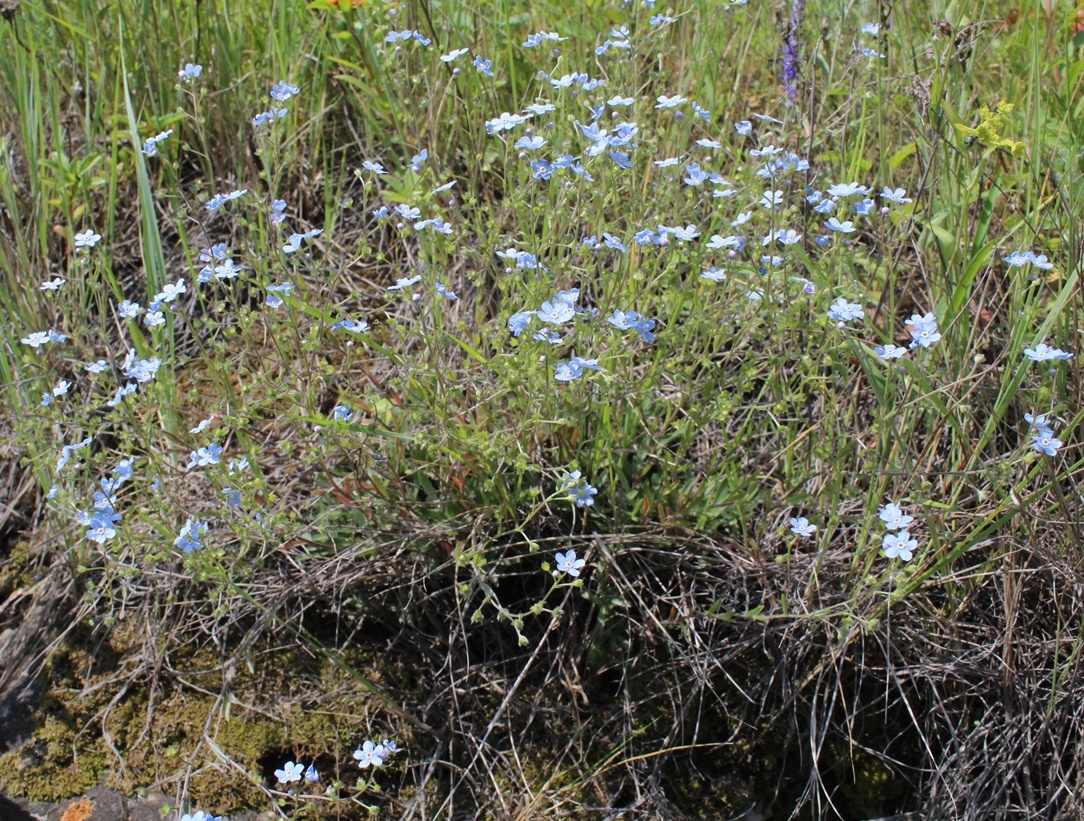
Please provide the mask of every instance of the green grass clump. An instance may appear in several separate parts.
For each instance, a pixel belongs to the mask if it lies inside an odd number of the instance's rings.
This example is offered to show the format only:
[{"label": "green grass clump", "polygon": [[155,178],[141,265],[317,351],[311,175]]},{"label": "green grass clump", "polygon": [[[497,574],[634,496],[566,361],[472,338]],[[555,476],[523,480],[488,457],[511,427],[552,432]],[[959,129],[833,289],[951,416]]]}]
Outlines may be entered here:
[{"label": "green grass clump", "polygon": [[[1074,741],[1084,683],[1076,670],[1081,601],[1080,310],[1084,41],[1069,3],[1016,12],[1003,3],[846,6],[824,2],[591,3],[573,10],[544,2],[153,2],[98,4],[61,0],[9,11],[2,74],[0,270],[0,396],[12,430],[9,471],[27,491],[7,512],[35,562],[9,557],[0,581],[52,576],[77,592],[56,633],[35,738],[0,762],[6,789],[41,798],[79,792],[105,775],[126,789],[171,789],[186,812],[276,805],[287,817],[723,817],[745,812],[844,819],[903,813],[1070,817],[1083,766]],[[0,627],[17,626],[26,606],[13,581],[0,583]],[[320,779],[277,780],[287,760],[315,766]]]}]

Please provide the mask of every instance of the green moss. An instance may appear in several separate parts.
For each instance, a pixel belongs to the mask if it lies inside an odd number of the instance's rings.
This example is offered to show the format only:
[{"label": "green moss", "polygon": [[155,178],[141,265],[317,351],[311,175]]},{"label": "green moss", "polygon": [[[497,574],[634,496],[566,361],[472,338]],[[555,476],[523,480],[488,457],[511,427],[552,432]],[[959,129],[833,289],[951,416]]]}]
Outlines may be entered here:
[{"label": "green moss", "polygon": [[87,749],[74,756],[73,751],[77,746],[77,732],[71,723],[50,715],[45,718],[31,742],[20,749],[0,757],[0,790],[36,801],[55,801],[79,795],[98,785],[106,766],[105,758],[98,749]]},{"label": "green moss", "polygon": [[0,563],[0,602],[4,601],[17,589],[30,584],[32,580],[29,543],[25,541],[19,541],[12,546],[9,553]]}]

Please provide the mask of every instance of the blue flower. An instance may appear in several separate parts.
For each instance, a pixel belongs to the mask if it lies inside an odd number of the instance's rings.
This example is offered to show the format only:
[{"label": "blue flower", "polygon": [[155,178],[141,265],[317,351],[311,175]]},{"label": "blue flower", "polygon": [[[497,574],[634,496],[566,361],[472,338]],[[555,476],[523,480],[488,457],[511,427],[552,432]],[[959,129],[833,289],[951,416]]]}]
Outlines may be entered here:
[{"label": "blue flower", "polygon": [[509,131],[527,122],[529,117],[522,115],[515,115],[504,112],[496,118],[487,121],[485,125],[487,134],[491,136],[498,134],[503,131]]},{"label": "blue flower", "polygon": [[306,781],[310,783],[314,783],[320,781],[320,776],[313,763],[305,770],[304,776]]},{"label": "blue flower", "polygon": [[674,109],[688,101],[687,98],[680,95],[674,95],[669,97],[665,95],[657,97],[657,102],[656,109]]},{"label": "blue flower", "polygon": [[941,339],[941,335],[938,331],[936,316],[932,313],[928,312],[924,315],[913,314],[909,321],[913,328],[910,332],[913,341],[910,347],[914,349],[919,347],[926,348],[932,347]]},{"label": "blue flower", "polygon": [[201,75],[203,69],[201,65],[190,63],[186,63],[184,67],[178,72],[179,79],[184,82],[190,83],[196,79]]},{"label": "blue flower", "polygon": [[472,63],[474,67],[487,76],[492,77],[494,76],[492,69],[492,61],[483,59],[479,54]]},{"label": "blue flower", "polygon": [[1055,456],[1059,448],[1063,445],[1062,441],[1054,437],[1053,431],[1048,428],[1040,428],[1032,432],[1032,445],[1033,449],[1042,454],[1049,456]]},{"label": "blue flower", "polygon": [[856,303],[851,303],[842,297],[838,297],[829,310],[827,314],[829,318],[837,321],[843,323],[853,320],[863,318],[864,312],[862,306]]},{"label": "blue flower", "polygon": [[564,382],[571,382],[583,375],[583,368],[571,362],[567,363],[561,362],[555,367],[554,374],[554,380]]},{"label": "blue flower", "polygon": [[889,361],[893,359],[897,359],[903,356],[907,353],[907,349],[893,344],[886,344],[888,345],[874,347],[874,353],[883,361]]},{"label": "blue flower", "polygon": [[531,160],[532,175],[533,179],[540,180],[548,180],[552,178],[553,168],[547,160],[544,159],[540,160]]},{"label": "blue flower", "polygon": [[612,316],[607,319],[609,323],[621,330],[632,330],[637,331],[645,342],[653,342],[655,338],[652,332],[655,326],[655,320],[646,319],[634,311],[625,312],[620,310],[615,310]]},{"label": "blue flower", "polygon": [[912,538],[907,530],[901,530],[896,533],[887,534],[883,537],[882,548],[887,558],[898,558],[909,563],[913,557],[913,552],[918,546],[917,540]]},{"label": "blue flower", "polygon": [[537,317],[543,321],[552,324],[559,325],[569,321],[576,315],[573,306],[563,301],[555,301],[551,302],[544,302],[539,310],[534,313]]},{"label": "blue flower", "polygon": [[144,141],[142,149],[142,153],[147,156],[158,156],[158,145],[169,137],[173,132],[172,128]]},{"label": "blue flower", "polygon": [[377,175],[384,175],[388,173],[384,168],[381,163],[365,160],[362,164],[363,168]]},{"label": "blue flower", "polygon": [[581,558],[577,558],[577,553],[573,548],[564,553],[558,552],[555,556],[557,572],[562,573],[566,573],[573,577],[579,577],[581,571],[585,565],[585,560]]},{"label": "blue flower", "polygon": [[212,443],[204,448],[200,448],[195,451],[191,452],[190,457],[189,469],[196,467],[218,464],[223,450],[221,446],[216,443]]},{"label": "blue flower", "polygon": [[513,335],[518,338],[530,323],[535,314],[533,311],[521,311],[510,316],[508,320],[508,326]]},{"label": "blue flower", "polygon": [[235,200],[247,193],[247,189],[235,190],[226,194],[217,194],[205,203],[206,210],[212,212],[216,211],[228,202]]},{"label": "blue flower", "polygon": [[439,294],[450,301],[458,300],[458,296],[453,292],[444,286],[443,283],[438,282],[436,285],[436,289]]},{"label": "blue flower", "polygon": [[288,110],[284,108],[277,108],[273,107],[267,111],[262,112],[256,115],[252,119],[253,128],[259,129],[277,120],[281,120],[287,116]]},{"label": "blue flower", "polygon": [[361,747],[353,752],[353,757],[358,763],[359,768],[364,769],[370,766],[377,767],[383,766],[388,753],[387,749],[381,744],[376,744],[370,740],[366,740]]},{"label": "blue flower", "polygon": [[441,62],[449,63],[455,60],[459,57],[469,52],[469,49],[465,48],[451,50],[450,53],[440,56]]},{"label": "blue flower", "polygon": [[809,523],[806,517],[790,518],[791,532],[803,538],[809,538],[816,532],[817,527]]},{"label": "blue flower", "polygon": [[843,198],[848,198],[853,196],[864,195],[868,193],[868,188],[856,182],[846,184],[833,184],[828,189],[828,195]]},{"label": "blue flower", "polygon": [[285,219],[285,215],[284,213],[287,207],[286,201],[279,199],[277,199],[272,202],[270,220],[271,224],[276,225],[281,224]]},{"label": "blue flower", "polygon": [[620,239],[612,234],[605,232],[602,234],[604,246],[616,250],[622,253],[627,253],[628,249]]},{"label": "blue flower", "polygon": [[420,281],[422,277],[418,275],[408,278],[398,278],[396,284],[387,288],[387,291],[391,291],[402,290],[410,287]]},{"label": "blue flower", "polygon": [[352,412],[348,406],[341,404],[334,406],[332,418],[337,421],[347,421],[350,417]]},{"label": "blue flower", "polygon": [[697,164],[690,164],[686,169],[687,176],[682,180],[689,186],[699,186],[709,179],[711,173],[703,171]]},{"label": "blue flower", "polygon": [[1042,362],[1054,360],[1060,360],[1064,361],[1072,358],[1073,354],[1048,346],[1044,341],[1036,345],[1034,349],[1028,348],[1024,350],[1025,357],[1033,361]]},{"label": "blue flower", "polygon": [[177,537],[174,542],[175,546],[181,549],[186,553],[190,553],[203,548],[202,538],[208,529],[208,523],[189,518]]},{"label": "blue flower", "polygon": [[539,135],[521,137],[514,145],[515,149],[532,150],[537,150],[543,147],[548,141]]},{"label": "blue flower", "polygon": [[102,237],[91,229],[74,234],[74,247],[78,249],[88,249],[93,248]]},{"label": "blue flower", "polygon": [[904,514],[900,508],[896,503],[890,503],[880,508],[879,513],[879,518],[884,522],[885,526],[888,530],[906,529],[913,521],[913,517],[909,515]]},{"label": "blue flower", "polygon": [[749,136],[752,132],[752,125],[750,121],[745,120],[735,124],[734,128],[739,135],[744,136]]},{"label": "blue flower", "polygon": [[898,204],[906,204],[914,201],[910,198],[906,197],[906,190],[902,188],[891,189],[885,186],[881,195],[881,199]]},{"label": "blue flower", "polygon": [[302,772],[304,768],[302,764],[291,761],[287,761],[283,768],[275,770],[275,776],[280,784],[290,783],[300,781],[302,776]]},{"label": "blue flower", "polygon": [[574,471],[563,476],[560,481],[558,488],[558,493],[567,494],[567,498],[578,507],[588,507],[594,504],[594,497],[597,493],[597,489],[593,487],[585,480],[581,481],[581,471]]}]

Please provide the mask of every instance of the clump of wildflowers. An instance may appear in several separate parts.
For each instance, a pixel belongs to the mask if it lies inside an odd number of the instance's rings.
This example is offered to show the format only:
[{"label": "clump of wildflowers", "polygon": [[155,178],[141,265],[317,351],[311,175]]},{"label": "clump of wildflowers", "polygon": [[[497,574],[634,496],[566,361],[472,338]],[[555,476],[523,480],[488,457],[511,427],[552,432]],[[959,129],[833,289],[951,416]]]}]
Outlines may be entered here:
[{"label": "clump of wildflowers", "polygon": [[581,472],[577,470],[563,476],[558,485],[558,493],[566,495],[569,500],[575,503],[576,507],[588,507],[594,504],[594,497],[597,493],[597,489],[590,485],[586,480],[582,480]]},{"label": "clump of wildflowers", "polygon": [[914,517],[904,513],[897,503],[889,503],[880,508],[879,517],[888,531],[882,538],[882,549],[886,557],[891,559],[899,558],[906,562],[910,562],[918,545],[917,539],[912,538],[908,528],[914,522]]},{"label": "clump of wildflowers", "polygon": [[1034,415],[1028,413],[1024,418],[1029,423],[1033,449],[1039,453],[1048,456],[1055,456],[1064,443],[1057,439],[1044,414]]},{"label": "clump of wildflowers", "polygon": [[385,739],[380,743],[376,743],[371,740],[366,740],[361,747],[353,751],[353,757],[357,762],[359,768],[363,769],[373,766],[374,768],[383,766],[390,755],[398,752],[401,750],[393,740]]}]

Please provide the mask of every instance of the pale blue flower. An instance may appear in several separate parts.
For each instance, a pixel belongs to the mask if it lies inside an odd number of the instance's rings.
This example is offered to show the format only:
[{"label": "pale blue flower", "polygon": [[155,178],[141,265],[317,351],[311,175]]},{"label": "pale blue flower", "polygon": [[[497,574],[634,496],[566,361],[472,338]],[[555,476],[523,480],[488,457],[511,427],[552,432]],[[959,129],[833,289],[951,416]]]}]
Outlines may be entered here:
[{"label": "pale blue flower", "polygon": [[177,537],[174,542],[175,546],[187,553],[202,549],[204,547],[202,539],[208,528],[208,523],[189,518]]},{"label": "pale blue flower", "polygon": [[517,149],[530,150],[538,150],[547,144],[547,140],[538,135],[520,137],[513,146]]},{"label": "pale blue flower", "polygon": [[508,326],[514,337],[519,337],[524,330],[535,316],[535,311],[521,311],[510,316],[508,320]]},{"label": "pale blue flower", "polygon": [[906,529],[914,520],[912,516],[903,513],[899,506],[895,503],[890,503],[880,508],[879,513],[879,518],[884,522],[885,526],[888,530]]},{"label": "pale blue flower", "polygon": [[88,249],[93,248],[102,237],[91,229],[74,234],[74,247],[78,249]]},{"label": "pale blue flower", "polygon": [[825,226],[830,230],[843,233],[851,233],[855,231],[854,223],[850,221],[844,221],[842,222],[835,217],[831,217]]},{"label": "pale blue flower", "polygon": [[190,453],[190,458],[189,469],[196,467],[218,464],[223,450],[221,446],[216,443],[213,443],[204,448],[200,448]]},{"label": "pale blue flower", "polygon": [[253,127],[259,129],[275,121],[283,119],[289,114],[287,108],[273,108],[255,115],[252,119]]},{"label": "pale blue flower", "polygon": [[673,109],[687,102],[687,98],[680,95],[669,96],[663,95],[657,98],[657,102],[656,109]]},{"label": "pale blue flower", "polygon": [[1025,356],[1032,361],[1042,362],[1054,360],[1060,360],[1064,361],[1072,358],[1073,354],[1061,350],[1057,348],[1048,346],[1044,341],[1036,345],[1034,349],[1026,348],[1024,351]]},{"label": "pale blue flower", "polygon": [[474,67],[487,76],[492,77],[494,76],[492,69],[492,61],[484,59],[478,54],[473,62]]},{"label": "pale blue flower", "polygon": [[847,198],[860,195],[865,196],[868,192],[868,188],[856,182],[845,184],[833,184],[828,189],[828,195],[843,198]]},{"label": "pale blue flower", "polygon": [[379,767],[383,765],[387,754],[386,748],[379,744],[375,744],[370,740],[366,740],[361,747],[353,752],[353,758],[357,761],[359,768],[365,769],[370,766]]},{"label": "pale blue flower", "polygon": [[170,283],[166,284],[161,292],[153,298],[157,302],[172,303],[179,295],[186,292],[185,280],[182,278],[176,283]]},{"label": "pale blue flower", "polygon": [[597,489],[591,486],[586,480],[582,480],[581,471],[574,471],[561,477],[558,488],[558,493],[567,494],[568,500],[574,502],[577,507],[588,507],[594,504],[594,497],[597,493]]},{"label": "pale blue flower", "polygon": [[888,361],[902,357],[907,353],[907,349],[893,344],[888,344],[884,346],[877,346],[873,349],[876,355],[883,361]]},{"label": "pale blue flower", "polygon": [[843,323],[864,317],[864,310],[860,304],[848,302],[844,297],[838,297],[830,308],[827,315],[831,319]]},{"label": "pale blue flower", "polygon": [[451,301],[457,300],[458,296],[453,292],[444,286],[443,283],[438,282],[435,287],[438,293],[445,298]]},{"label": "pale blue flower", "polygon": [[415,277],[403,278],[398,278],[396,284],[387,288],[387,291],[393,291],[406,289],[412,286],[421,280],[422,276],[418,275],[413,276]]},{"label": "pale blue flower", "polygon": [[806,517],[790,518],[791,532],[800,537],[807,538],[811,537],[816,532],[817,527],[809,523]]},{"label": "pale blue flower", "polygon": [[291,761],[287,761],[282,769],[275,770],[275,775],[279,783],[282,784],[297,782],[301,780],[303,768],[302,764]]},{"label": "pale blue flower", "polygon": [[745,120],[737,123],[734,127],[738,134],[742,136],[747,136],[751,134],[753,128],[750,121]]},{"label": "pale blue flower", "polygon": [[534,313],[537,317],[543,321],[552,324],[559,325],[569,321],[575,316],[574,308],[568,303],[561,301],[555,301],[553,302],[544,302],[539,310]]},{"label": "pale blue flower", "polygon": [[913,558],[913,552],[918,546],[917,540],[912,538],[907,530],[901,530],[896,533],[890,533],[883,536],[882,548],[886,557],[891,559],[897,558],[909,563]]},{"label": "pale blue flower", "polygon": [[898,204],[905,204],[910,203],[914,200],[906,196],[906,190],[902,188],[898,188],[892,189],[885,186],[881,195],[881,199]]},{"label": "pale blue flower", "polygon": [[910,332],[912,338],[911,349],[920,347],[927,348],[933,347],[942,337],[938,330],[936,316],[928,311],[925,315],[912,314],[909,321],[913,328]]},{"label": "pale blue flower", "polygon": [[1058,450],[1064,443],[1055,437],[1052,430],[1048,428],[1040,428],[1031,433],[1033,449],[1042,454],[1049,456],[1055,456]]},{"label": "pale blue flower", "polygon": [[184,67],[178,72],[179,79],[184,82],[192,82],[200,76],[203,70],[201,65],[190,63],[186,63]]},{"label": "pale blue flower", "polygon": [[577,558],[577,553],[573,548],[564,553],[558,552],[555,558],[557,571],[560,573],[566,573],[573,577],[579,577],[581,571],[585,566],[585,559]]}]

